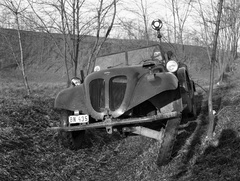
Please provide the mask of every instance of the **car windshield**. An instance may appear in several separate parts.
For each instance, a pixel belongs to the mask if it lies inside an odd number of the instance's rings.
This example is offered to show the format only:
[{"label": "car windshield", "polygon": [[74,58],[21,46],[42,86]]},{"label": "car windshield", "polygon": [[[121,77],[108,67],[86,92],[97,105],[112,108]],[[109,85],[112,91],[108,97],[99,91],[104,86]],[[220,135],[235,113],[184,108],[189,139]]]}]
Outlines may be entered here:
[{"label": "car windshield", "polygon": [[154,45],[152,46],[144,47],[128,51],[121,52],[107,55],[103,56],[97,57],[95,65],[95,70],[111,68],[116,67],[120,67],[134,65],[138,65],[143,63],[148,60],[156,60],[156,59],[161,61],[162,60],[162,56],[160,50],[160,46],[158,45]]}]

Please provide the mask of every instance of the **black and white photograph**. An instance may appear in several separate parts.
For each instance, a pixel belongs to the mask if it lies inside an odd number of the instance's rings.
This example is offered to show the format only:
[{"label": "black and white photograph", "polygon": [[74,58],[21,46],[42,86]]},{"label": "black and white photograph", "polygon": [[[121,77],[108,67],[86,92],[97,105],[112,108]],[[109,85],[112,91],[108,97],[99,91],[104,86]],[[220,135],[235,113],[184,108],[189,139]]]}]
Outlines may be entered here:
[{"label": "black and white photograph", "polygon": [[226,181],[240,181],[240,0],[0,0],[0,181]]}]

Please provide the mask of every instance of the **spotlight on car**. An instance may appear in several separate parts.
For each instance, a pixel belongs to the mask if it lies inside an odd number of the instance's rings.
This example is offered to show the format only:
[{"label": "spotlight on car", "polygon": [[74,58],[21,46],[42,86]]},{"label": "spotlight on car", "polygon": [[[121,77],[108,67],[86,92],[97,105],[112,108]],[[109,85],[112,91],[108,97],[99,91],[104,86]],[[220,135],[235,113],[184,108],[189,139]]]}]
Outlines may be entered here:
[{"label": "spotlight on car", "polygon": [[162,28],[163,24],[161,20],[159,19],[155,20],[152,22],[152,28],[155,30],[160,30]]},{"label": "spotlight on car", "polygon": [[77,86],[81,84],[81,82],[80,78],[76,77],[74,77],[71,79],[71,83],[73,86]]},{"label": "spotlight on car", "polygon": [[176,61],[172,60],[171,60],[167,62],[166,67],[169,72],[176,72],[178,68],[178,63]]}]

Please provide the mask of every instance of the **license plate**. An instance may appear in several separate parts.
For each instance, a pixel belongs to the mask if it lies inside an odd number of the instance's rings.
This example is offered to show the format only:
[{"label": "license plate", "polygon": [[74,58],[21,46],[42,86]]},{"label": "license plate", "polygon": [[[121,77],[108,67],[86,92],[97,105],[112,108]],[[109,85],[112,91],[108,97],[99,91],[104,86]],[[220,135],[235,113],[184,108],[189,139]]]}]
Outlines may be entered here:
[{"label": "license plate", "polygon": [[69,124],[82,123],[88,123],[89,121],[89,116],[87,115],[71,115],[73,116],[69,116]]}]

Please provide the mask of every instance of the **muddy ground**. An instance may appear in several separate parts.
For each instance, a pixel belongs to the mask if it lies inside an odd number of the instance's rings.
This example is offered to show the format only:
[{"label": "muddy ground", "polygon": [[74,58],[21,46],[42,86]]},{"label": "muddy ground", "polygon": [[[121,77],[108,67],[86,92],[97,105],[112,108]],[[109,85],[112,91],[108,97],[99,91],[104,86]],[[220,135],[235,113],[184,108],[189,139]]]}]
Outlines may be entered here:
[{"label": "muddy ground", "polygon": [[1,81],[0,108],[0,180],[42,180],[61,181],[70,180],[75,181],[122,180],[144,180],[148,181],[161,180],[240,180],[240,87],[239,76],[233,75],[225,84],[217,87],[214,91],[214,96],[213,105],[216,112],[215,123],[215,130],[214,134],[217,145],[206,147],[202,144],[206,135],[206,129],[208,124],[206,94],[204,90],[198,87],[197,103],[198,117],[193,120],[183,121],[177,139],[172,156],[171,162],[166,166],[159,168],[155,163],[157,154],[156,145],[156,141],[146,138],[138,136],[130,137],[123,137],[119,134],[109,135],[103,130],[92,130],[87,132],[87,137],[84,148],[79,150],[70,150],[62,146],[57,133],[46,129],[53,124],[58,124],[59,113],[53,109],[54,97],[59,90],[64,87],[61,85],[48,85],[33,83],[31,85],[33,92],[30,97],[26,96],[22,84],[10,81]]}]

